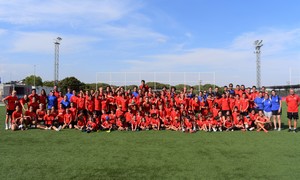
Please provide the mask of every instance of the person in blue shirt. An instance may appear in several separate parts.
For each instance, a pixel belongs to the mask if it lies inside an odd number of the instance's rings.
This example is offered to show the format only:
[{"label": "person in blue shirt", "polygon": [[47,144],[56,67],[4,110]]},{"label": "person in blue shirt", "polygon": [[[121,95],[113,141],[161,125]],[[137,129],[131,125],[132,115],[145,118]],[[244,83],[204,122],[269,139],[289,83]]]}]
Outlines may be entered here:
[{"label": "person in blue shirt", "polygon": [[136,85],[133,90],[132,95],[137,98],[139,95]]},{"label": "person in blue shirt", "polygon": [[[278,122],[278,131],[281,131],[281,116],[282,102],[281,97],[277,95],[275,90],[272,90],[271,95],[271,100],[272,106],[271,106],[273,121],[274,126],[274,130],[277,130],[277,124]],[[276,124],[276,120],[277,118],[277,123]]]},{"label": "person in blue shirt", "polygon": [[47,105],[48,103],[47,107],[48,111],[49,109],[50,111],[53,106],[56,110],[57,108],[57,98],[54,94],[54,91],[51,90],[47,98]]},{"label": "person in blue shirt", "polygon": [[271,100],[268,94],[266,93],[264,96],[263,104],[263,108],[265,116],[269,118],[270,121],[272,114],[271,108],[272,106]]},{"label": "person in blue shirt", "polygon": [[264,109],[263,102],[264,98],[262,94],[262,92],[259,92],[258,98],[257,96],[254,100],[255,106],[254,106],[257,113],[259,110],[263,110]]},{"label": "person in blue shirt", "polygon": [[67,95],[65,95],[63,100],[62,100],[60,104],[62,104],[63,108],[65,109],[70,107],[70,101],[68,99]]},{"label": "person in blue shirt", "polygon": [[67,92],[66,95],[68,99],[68,101],[70,101],[72,96],[73,96],[73,95],[70,88],[67,88]]}]

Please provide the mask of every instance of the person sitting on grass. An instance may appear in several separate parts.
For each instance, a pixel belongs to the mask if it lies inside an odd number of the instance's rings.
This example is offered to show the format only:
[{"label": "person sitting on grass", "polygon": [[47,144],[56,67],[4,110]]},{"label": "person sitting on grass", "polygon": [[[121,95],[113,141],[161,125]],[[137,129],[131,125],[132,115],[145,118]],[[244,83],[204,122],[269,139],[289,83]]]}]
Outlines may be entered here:
[{"label": "person sitting on grass", "polygon": [[81,129],[85,128],[87,121],[87,119],[83,111],[84,110],[80,110],[77,118],[77,124],[74,125],[74,128],[78,130],[83,130]]},{"label": "person sitting on grass", "polygon": [[266,127],[266,125],[271,123],[269,118],[265,116],[262,110],[259,110],[258,112],[258,116],[255,122],[255,123],[257,126],[257,132],[258,132],[262,130],[267,133],[268,133],[268,130],[264,127]]},{"label": "person sitting on grass", "polygon": [[125,119],[124,117],[118,117],[116,123],[117,130],[122,131],[128,130],[128,127],[126,126]]},{"label": "person sitting on grass", "polygon": [[131,123],[131,130],[134,131],[138,131],[139,127],[139,125],[136,119],[136,116],[133,116]]},{"label": "person sitting on grass", "polygon": [[86,125],[85,129],[83,129],[84,131],[88,133],[97,131],[97,125],[94,121],[94,119],[90,116],[89,115],[89,119]]},{"label": "person sitting on grass", "polygon": [[195,131],[193,129],[193,122],[192,124],[191,117],[190,116],[187,116],[183,117],[184,124],[183,122],[185,131],[182,132],[185,132],[194,133]]},{"label": "person sitting on grass", "polygon": [[158,118],[156,113],[155,113],[150,116],[152,116],[151,121],[151,126],[153,130],[160,130],[161,122],[160,124],[160,119]]},{"label": "person sitting on grass", "polygon": [[236,120],[233,122],[234,126],[235,127],[231,130],[240,130],[245,131],[246,130],[244,124],[244,119],[243,115],[239,114],[241,115],[238,115]]},{"label": "person sitting on grass", "polygon": [[144,117],[142,117],[140,125],[140,129],[143,130],[149,130],[149,121],[148,123]]},{"label": "person sitting on grass", "polygon": [[230,131],[234,128],[233,121],[232,117],[230,116],[226,116],[225,121],[223,123],[223,129],[226,131]]},{"label": "person sitting on grass", "polygon": [[112,124],[110,123],[110,119],[108,115],[105,117],[105,119],[104,123],[103,121],[101,125],[102,129],[109,133],[111,132],[112,128]]},{"label": "person sitting on grass", "polygon": [[179,118],[176,116],[172,122],[171,126],[170,127],[171,130],[176,131],[181,131],[182,129],[181,123]]},{"label": "person sitting on grass", "polygon": [[30,107],[29,110],[25,111],[25,114],[24,119],[26,122],[28,127],[32,127],[37,128],[37,114],[33,111],[33,107]]},{"label": "person sitting on grass", "polygon": [[196,119],[197,117],[196,121],[197,127],[198,125],[198,130],[201,131],[207,131],[207,127],[205,122],[203,121],[204,119],[201,113],[200,113],[196,115]]},{"label": "person sitting on grass", "polygon": [[50,111],[48,108],[47,113],[44,117],[45,125],[44,129],[46,130],[50,130],[52,129],[56,131],[60,131],[62,127],[60,125],[57,129],[57,127],[53,125],[54,123],[55,116],[54,118],[53,114],[51,114],[51,109]]},{"label": "person sitting on grass", "polygon": [[68,107],[66,110],[66,114],[64,116],[64,126],[63,124],[62,129],[65,129],[67,127],[70,129],[74,128],[72,126],[72,124],[73,120],[72,115]]},{"label": "person sitting on grass", "polygon": [[12,122],[11,129],[12,131],[21,130],[25,130],[25,128],[23,124],[23,119],[22,108],[21,110],[20,106],[16,106],[16,107],[15,111],[12,114]]}]

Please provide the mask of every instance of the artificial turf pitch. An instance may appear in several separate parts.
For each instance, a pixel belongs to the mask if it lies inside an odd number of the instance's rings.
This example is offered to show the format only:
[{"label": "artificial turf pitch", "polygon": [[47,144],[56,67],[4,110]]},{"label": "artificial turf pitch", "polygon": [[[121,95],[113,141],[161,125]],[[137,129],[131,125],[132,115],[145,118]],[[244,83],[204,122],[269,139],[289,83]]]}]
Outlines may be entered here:
[{"label": "artificial turf pitch", "polygon": [[[12,132],[4,130],[4,107],[0,107],[0,179],[127,179],[243,179],[298,179],[300,175],[300,133],[289,133],[286,128],[282,132],[272,131],[268,133],[260,132],[219,132],[213,133],[199,132],[192,134],[177,132],[165,131],[121,132],[115,131],[110,133],[102,132],[89,134],[74,130],[62,130],[61,132],[41,130],[33,130]],[[286,126],[285,108],[282,117]]]}]

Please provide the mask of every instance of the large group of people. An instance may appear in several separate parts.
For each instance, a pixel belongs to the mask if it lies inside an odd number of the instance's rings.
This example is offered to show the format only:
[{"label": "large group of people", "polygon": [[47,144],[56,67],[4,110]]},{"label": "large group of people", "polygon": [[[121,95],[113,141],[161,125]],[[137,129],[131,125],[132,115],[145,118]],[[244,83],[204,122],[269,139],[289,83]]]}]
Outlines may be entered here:
[{"label": "large group of people", "polygon": [[[207,91],[201,91],[196,93],[193,87],[184,89],[178,92],[174,86],[169,89],[165,87],[159,91],[154,91],[142,80],[140,85],[126,91],[123,87],[100,87],[95,90],[90,90],[77,92],[69,88],[67,89],[67,93],[62,94],[55,85],[48,95],[43,89],[38,95],[34,88],[30,94],[26,95],[18,100],[16,91],[12,91],[11,95],[4,98],[3,101],[6,105],[6,110],[5,130],[24,130],[36,128],[47,130],[52,130],[59,131],[66,128],[79,130],[85,132],[91,132],[104,131],[109,132],[117,130],[122,131],[166,130],[186,132],[193,133],[197,131],[213,132],[222,131],[262,131],[267,132],[270,130],[282,131],[282,125],[281,119],[282,109],[282,100],[275,90],[268,92],[263,86],[258,92],[255,86],[246,88],[244,85],[236,85],[234,88],[232,83],[222,89],[210,87]],[[288,124],[288,132],[297,132],[298,108],[300,103],[300,99],[293,89],[290,89],[290,94],[286,97]]]}]

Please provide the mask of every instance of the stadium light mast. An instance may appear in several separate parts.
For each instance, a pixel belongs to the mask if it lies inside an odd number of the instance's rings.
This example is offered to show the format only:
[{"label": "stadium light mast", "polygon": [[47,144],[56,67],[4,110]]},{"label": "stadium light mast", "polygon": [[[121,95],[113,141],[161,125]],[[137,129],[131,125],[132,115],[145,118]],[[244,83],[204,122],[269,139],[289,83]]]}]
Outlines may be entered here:
[{"label": "stadium light mast", "polygon": [[60,42],[62,39],[61,37],[57,37],[54,41],[55,48],[55,52],[54,67],[54,85],[57,85],[58,84],[59,74],[59,48]]},{"label": "stadium light mast", "polygon": [[261,59],[260,54],[261,56],[261,50],[260,50],[263,45],[263,43],[262,45],[263,40],[256,40],[254,43],[255,47],[255,51],[254,52],[256,55],[256,72],[257,70],[256,74],[257,88],[260,89],[261,87]]}]

